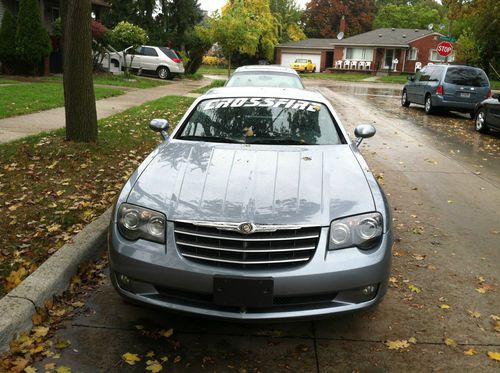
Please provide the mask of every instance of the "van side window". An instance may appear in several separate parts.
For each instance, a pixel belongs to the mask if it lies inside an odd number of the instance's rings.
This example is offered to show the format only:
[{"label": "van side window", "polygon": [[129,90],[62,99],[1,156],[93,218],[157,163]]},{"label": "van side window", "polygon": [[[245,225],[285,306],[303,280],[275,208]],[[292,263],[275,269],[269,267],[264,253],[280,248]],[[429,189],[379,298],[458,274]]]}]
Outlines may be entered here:
[{"label": "van side window", "polygon": [[433,71],[431,72],[429,80],[432,81],[440,81],[443,72],[443,68],[441,67],[434,67]]},{"label": "van side window", "polygon": [[434,67],[426,67],[425,69],[421,70],[422,72],[422,76],[420,77],[420,81],[429,81],[431,75],[434,70]]}]

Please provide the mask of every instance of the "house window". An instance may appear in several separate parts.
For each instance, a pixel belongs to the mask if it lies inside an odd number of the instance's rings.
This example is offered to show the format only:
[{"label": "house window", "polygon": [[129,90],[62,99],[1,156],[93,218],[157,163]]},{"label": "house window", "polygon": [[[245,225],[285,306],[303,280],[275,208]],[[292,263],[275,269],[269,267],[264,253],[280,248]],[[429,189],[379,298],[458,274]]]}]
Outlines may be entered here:
[{"label": "house window", "polygon": [[[446,60],[446,57],[443,57],[438,54],[436,50],[430,50],[430,56],[429,60],[431,61],[442,62]],[[454,59],[455,54],[453,51],[449,57],[448,55],[447,62],[453,62],[455,58]]]},{"label": "house window", "polygon": [[417,60],[418,50],[417,48],[411,48],[409,51],[408,56],[408,60]]},{"label": "house window", "polygon": [[351,60],[357,60],[372,61],[373,59],[373,49],[371,48],[346,48],[346,59]]}]

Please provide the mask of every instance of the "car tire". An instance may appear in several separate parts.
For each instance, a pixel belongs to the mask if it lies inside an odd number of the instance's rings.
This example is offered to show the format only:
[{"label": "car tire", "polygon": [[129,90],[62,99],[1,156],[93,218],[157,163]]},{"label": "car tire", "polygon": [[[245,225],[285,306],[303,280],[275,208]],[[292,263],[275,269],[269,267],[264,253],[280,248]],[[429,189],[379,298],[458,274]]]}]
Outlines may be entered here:
[{"label": "car tire", "polygon": [[161,66],[157,68],[157,76],[161,79],[169,79],[171,78],[171,74],[170,70],[167,67]]},{"label": "car tire", "polygon": [[475,116],[475,130],[478,132],[482,133],[486,133],[490,130],[486,122],[486,113],[484,109],[485,108],[480,108],[477,112]]},{"label": "car tire", "polygon": [[410,101],[408,101],[407,95],[407,91],[405,90],[403,90],[401,98],[401,105],[404,107],[409,107],[410,105]]},{"label": "car tire", "polygon": [[427,94],[425,98],[424,109],[426,114],[432,114],[435,110],[432,104],[432,98],[430,94]]}]

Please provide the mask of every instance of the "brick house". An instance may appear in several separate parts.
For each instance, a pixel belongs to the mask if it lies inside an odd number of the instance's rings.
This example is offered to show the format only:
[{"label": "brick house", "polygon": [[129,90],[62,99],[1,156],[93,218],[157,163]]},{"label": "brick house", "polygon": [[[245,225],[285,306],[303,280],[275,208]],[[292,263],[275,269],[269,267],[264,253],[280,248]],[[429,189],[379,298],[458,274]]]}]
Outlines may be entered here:
[{"label": "brick house", "polygon": [[278,44],[275,49],[275,63],[279,65],[289,67],[290,63],[299,58],[309,59],[316,64],[316,72],[324,71],[328,67],[333,66],[333,59],[334,51],[332,43],[337,39],[328,39],[312,38],[298,41],[294,41]]},{"label": "brick house", "polygon": [[[334,48],[334,60],[331,69],[336,71],[361,70],[377,72],[412,73],[419,67],[432,63],[444,62],[444,58],[437,54],[436,48],[440,41],[438,37],[442,35],[431,30],[413,29],[381,28],[340,40],[335,40],[332,44]],[[448,61],[453,61],[453,55]]]}]

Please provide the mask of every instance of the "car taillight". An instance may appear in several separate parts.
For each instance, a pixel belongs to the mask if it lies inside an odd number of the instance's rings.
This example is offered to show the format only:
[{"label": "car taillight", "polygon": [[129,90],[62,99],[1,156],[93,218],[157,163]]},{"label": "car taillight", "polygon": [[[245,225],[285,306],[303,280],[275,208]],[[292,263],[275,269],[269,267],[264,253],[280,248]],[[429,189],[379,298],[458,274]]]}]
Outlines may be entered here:
[{"label": "car taillight", "polygon": [[181,59],[177,58],[173,58],[172,61],[175,63],[181,63]]},{"label": "car taillight", "polygon": [[487,95],[487,98],[490,98],[492,96],[492,92],[490,88]]},{"label": "car taillight", "polygon": [[439,95],[443,95],[444,93],[444,89],[442,85],[440,85],[437,87],[436,94]]}]

